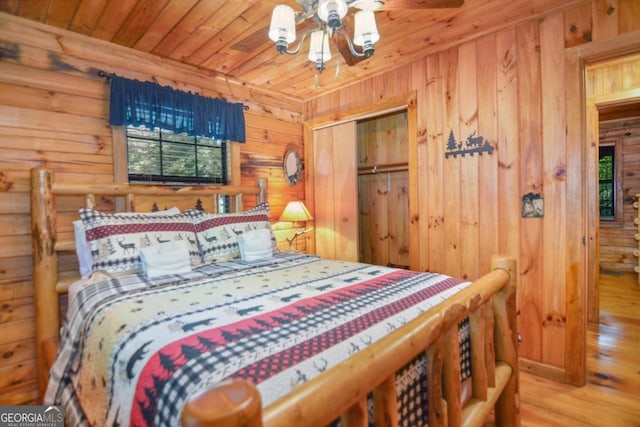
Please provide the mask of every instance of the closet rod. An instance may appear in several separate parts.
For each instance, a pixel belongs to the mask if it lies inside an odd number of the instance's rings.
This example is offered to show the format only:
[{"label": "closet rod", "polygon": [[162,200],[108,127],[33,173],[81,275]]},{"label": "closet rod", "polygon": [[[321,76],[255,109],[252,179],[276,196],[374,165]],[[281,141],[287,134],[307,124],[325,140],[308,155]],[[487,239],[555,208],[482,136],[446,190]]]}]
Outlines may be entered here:
[{"label": "closet rod", "polygon": [[362,166],[358,167],[358,175],[365,175],[372,174],[393,172],[408,171],[408,163],[390,163],[388,164],[384,164],[368,166]]}]

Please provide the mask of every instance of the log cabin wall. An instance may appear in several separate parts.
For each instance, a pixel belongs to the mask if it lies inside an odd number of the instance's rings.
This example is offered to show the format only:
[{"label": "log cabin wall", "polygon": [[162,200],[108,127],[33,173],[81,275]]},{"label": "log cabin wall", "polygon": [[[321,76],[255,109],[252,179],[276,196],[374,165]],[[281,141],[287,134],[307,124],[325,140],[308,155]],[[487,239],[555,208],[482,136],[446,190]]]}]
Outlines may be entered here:
[{"label": "log cabin wall", "polygon": [[603,272],[634,272],[634,268],[639,265],[638,257],[634,256],[634,251],[638,250],[638,242],[634,237],[638,232],[638,227],[633,220],[638,217],[638,210],[632,206],[637,199],[635,195],[640,193],[640,119],[634,120],[624,120],[600,125],[600,144],[606,144],[615,143],[616,151],[620,150],[621,154],[619,175],[621,181],[617,184],[621,196],[616,200],[622,203],[620,217],[613,221],[600,221],[599,245],[600,267]]},{"label": "log cabin wall", "polygon": [[[31,235],[29,213],[29,169],[39,165],[50,166],[58,179],[73,183],[109,183],[114,181],[114,148],[111,128],[108,123],[108,82],[97,74],[98,70],[140,80],[154,80],[161,84],[246,104],[247,143],[239,146],[235,179],[241,174],[241,184],[253,184],[258,177],[268,177],[272,220],[276,220],[289,200],[304,199],[304,182],[291,186],[285,183],[282,170],[282,159],[287,148],[295,148],[302,154],[302,103],[284,96],[248,87],[174,63],[162,62],[151,56],[89,38],[0,13],[0,356],[0,406],[37,402],[38,395],[35,372],[33,287],[31,281]],[[73,254],[62,260],[61,271],[78,270]],[[278,231],[281,241],[288,232],[285,228]],[[71,224],[67,224],[62,232],[71,233]]]},{"label": "log cabin wall", "polygon": [[[479,34],[478,38],[338,91],[319,95],[306,103],[305,120],[326,116],[338,111],[353,110],[385,98],[402,96],[412,91],[417,91],[417,170],[410,171],[410,185],[417,185],[419,213],[410,219],[419,222],[419,268],[472,279],[487,271],[489,256],[495,252],[518,256],[520,270],[518,299],[521,367],[536,374],[574,384],[585,384],[584,305],[576,308],[575,299],[585,297],[580,283],[585,274],[586,218],[580,218],[587,197],[583,177],[585,141],[582,137],[580,79],[567,66],[566,52],[580,45],[615,39],[626,32],[638,41],[636,50],[640,50],[640,13],[638,2],[629,0],[609,1],[594,0],[581,2],[560,11],[492,33]],[[451,147],[466,147],[472,135],[487,141],[494,149],[492,154],[447,156]],[[522,217],[524,201],[541,204]],[[574,325],[567,325],[568,312],[573,316]]]}]

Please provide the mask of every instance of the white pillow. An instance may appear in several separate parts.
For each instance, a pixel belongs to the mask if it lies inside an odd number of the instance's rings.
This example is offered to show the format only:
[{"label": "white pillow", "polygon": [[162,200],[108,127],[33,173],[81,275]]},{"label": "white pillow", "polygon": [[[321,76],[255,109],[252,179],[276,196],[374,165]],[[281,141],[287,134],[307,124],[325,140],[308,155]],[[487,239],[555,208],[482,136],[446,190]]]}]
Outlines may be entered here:
[{"label": "white pillow", "polygon": [[273,255],[273,249],[270,229],[257,229],[255,230],[245,231],[237,236],[237,238],[241,259],[244,261],[255,261],[272,257]]},{"label": "white pillow", "polygon": [[173,241],[165,242],[140,249],[140,258],[143,272],[149,278],[153,278],[169,274],[178,274],[187,273],[191,271],[189,246],[186,240],[177,240]]},{"label": "white pillow", "polygon": [[[90,247],[86,237],[86,232],[82,220],[75,220],[73,222],[76,252],[78,259],[80,275],[84,278],[88,278],[91,274],[93,261]],[[119,216],[148,215],[152,216],[157,215],[172,215],[180,213],[180,208],[174,207],[169,209],[147,213],[133,212],[121,212],[114,214]]]}]

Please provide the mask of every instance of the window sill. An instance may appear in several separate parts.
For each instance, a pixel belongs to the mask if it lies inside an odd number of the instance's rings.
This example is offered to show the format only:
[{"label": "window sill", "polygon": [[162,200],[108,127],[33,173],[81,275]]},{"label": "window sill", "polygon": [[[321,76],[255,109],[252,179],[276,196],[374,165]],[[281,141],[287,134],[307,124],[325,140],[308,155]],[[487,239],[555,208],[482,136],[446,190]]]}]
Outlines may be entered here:
[{"label": "window sill", "polygon": [[600,221],[598,225],[602,228],[621,228],[625,227],[623,222],[615,221]]}]

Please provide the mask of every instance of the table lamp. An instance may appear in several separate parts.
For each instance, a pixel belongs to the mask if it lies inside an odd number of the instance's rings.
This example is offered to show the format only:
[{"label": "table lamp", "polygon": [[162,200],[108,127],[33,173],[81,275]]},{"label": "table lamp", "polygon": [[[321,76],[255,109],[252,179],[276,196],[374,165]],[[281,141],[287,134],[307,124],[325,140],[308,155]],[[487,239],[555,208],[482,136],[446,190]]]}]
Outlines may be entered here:
[{"label": "table lamp", "polygon": [[[297,222],[305,222],[313,219],[313,218],[302,201],[290,201],[285,208],[278,221]],[[297,237],[306,233],[312,230],[312,228],[308,228],[300,231],[296,231],[292,237],[286,239],[289,244],[289,250],[293,250],[293,243]]]}]

